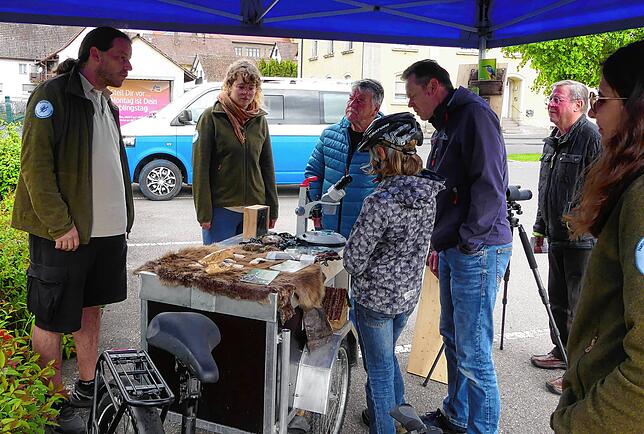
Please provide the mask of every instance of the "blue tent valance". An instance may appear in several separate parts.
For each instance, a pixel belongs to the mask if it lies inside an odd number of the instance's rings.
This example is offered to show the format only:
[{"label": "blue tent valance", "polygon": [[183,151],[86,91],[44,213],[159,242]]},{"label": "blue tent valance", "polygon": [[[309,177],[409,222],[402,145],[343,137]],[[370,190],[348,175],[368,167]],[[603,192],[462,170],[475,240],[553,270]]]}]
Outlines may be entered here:
[{"label": "blue tent valance", "polygon": [[114,0],[94,2],[85,0],[5,0],[0,3],[0,22],[12,22],[90,26],[108,25],[123,29],[148,29],[174,31],[343,40],[473,48],[504,46],[644,26],[644,1],[640,0],[415,0],[263,0]]}]

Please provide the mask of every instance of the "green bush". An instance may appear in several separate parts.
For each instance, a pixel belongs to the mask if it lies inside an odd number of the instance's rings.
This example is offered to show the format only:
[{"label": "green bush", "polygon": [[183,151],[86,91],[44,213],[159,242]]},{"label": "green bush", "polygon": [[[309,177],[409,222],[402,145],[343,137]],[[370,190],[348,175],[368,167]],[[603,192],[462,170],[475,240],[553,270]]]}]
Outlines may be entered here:
[{"label": "green bush", "polygon": [[260,71],[261,75],[265,77],[297,77],[297,62],[289,60],[284,60],[280,62],[274,59],[266,60],[267,59],[262,59],[258,62],[257,66]]},{"label": "green bush", "polygon": [[7,194],[15,189],[18,181],[20,166],[21,140],[19,130],[19,125],[14,123],[8,124],[0,119],[0,199],[4,198]]},{"label": "green bush", "polygon": [[27,342],[24,338],[14,337],[5,330],[0,329],[0,432],[19,433],[44,433],[47,425],[53,425],[58,412],[53,406],[62,396],[54,387],[50,379],[55,374],[51,363],[42,369],[37,362],[39,356],[31,351]]},{"label": "green bush", "polygon": [[[26,300],[26,273],[29,263],[28,236],[25,232],[14,229],[10,226],[11,213],[13,206],[13,193],[9,193],[0,203],[0,301],[0,327],[10,330],[16,337],[28,337],[31,333],[34,317],[27,309]],[[65,358],[69,358],[76,353],[72,335],[64,335],[63,340],[63,354]]]}]

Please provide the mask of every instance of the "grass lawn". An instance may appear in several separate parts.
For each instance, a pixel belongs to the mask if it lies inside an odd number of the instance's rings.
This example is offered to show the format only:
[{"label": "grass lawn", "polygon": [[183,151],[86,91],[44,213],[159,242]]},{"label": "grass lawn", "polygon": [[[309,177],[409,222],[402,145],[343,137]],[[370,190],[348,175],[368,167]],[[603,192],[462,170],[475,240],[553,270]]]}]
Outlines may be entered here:
[{"label": "grass lawn", "polygon": [[529,153],[527,154],[510,154],[507,156],[508,160],[518,161],[525,162],[534,162],[539,161],[540,158],[542,154],[540,153]]}]

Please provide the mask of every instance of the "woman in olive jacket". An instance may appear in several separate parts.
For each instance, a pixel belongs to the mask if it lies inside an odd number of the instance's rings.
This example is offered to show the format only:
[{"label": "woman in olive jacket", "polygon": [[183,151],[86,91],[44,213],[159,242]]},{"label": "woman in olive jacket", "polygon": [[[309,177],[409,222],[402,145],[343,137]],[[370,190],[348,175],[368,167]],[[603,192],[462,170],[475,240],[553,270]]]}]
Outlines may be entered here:
[{"label": "woman in olive jacket", "polygon": [[269,228],[273,227],[278,215],[278,203],[271,144],[265,113],[261,108],[262,98],[260,73],[255,65],[245,60],[239,60],[229,66],[220,94],[213,107],[206,109],[200,117],[193,140],[193,194],[197,218],[202,228],[204,244],[211,244],[241,233],[243,226],[243,207],[251,205],[268,205],[270,209]]},{"label": "woman in olive jacket", "polygon": [[596,118],[604,150],[587,175],[579,205],[568,218],[573,228],[573,236],[589,233],[599,239],[591,255],[568,342],[569,366],[563,378],[563,392],[558,407],[550,420],[555,433],[641,433],[644,428],[644,76],[644,40],[618,50],[604,62],[598,96],[591,94],[591,117]]}]

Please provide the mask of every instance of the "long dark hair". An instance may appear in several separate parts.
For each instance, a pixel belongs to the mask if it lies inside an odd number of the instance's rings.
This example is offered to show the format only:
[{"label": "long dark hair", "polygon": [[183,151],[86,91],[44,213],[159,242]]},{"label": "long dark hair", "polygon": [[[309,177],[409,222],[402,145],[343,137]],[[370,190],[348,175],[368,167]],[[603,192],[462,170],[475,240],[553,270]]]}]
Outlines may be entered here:
[{"label": "long dark hair", "polygon": [[58,66],[55,71],[57,75],[63,74],[69,72],[77,65],[82,67],[86,63],[89,58],[91,48],[94,47],[103,52],[108,51],[113,45],[114,39],[122,38],[131,41],[127,35],[119,30],[111,27],[98,27],[88,32],[79,46],[78,59],[67,59]]},{"label": "long dark hair", "polygon": [[573,237],[588,233],[598,237],[610,214],[623,192],[637,176],[644,172],[644,41],[639,41],[619,49],[604,61],[602,72],[604,79],[619,96],[627,99],[624,104],[622,122],[616,133],[604,146],[602,154],[589,170],[582,192],[580,203],[565,219],[571,224]]}]

